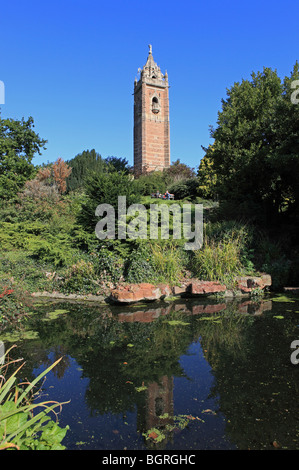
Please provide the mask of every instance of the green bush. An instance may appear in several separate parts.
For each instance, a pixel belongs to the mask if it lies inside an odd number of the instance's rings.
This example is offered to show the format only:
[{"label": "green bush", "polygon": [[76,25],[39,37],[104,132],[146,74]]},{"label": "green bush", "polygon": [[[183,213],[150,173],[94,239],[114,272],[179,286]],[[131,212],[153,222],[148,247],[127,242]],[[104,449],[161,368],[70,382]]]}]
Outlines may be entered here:
[{"label": "green bush", "polygon": [[180,181],[179,181],[173,184],[168,188],[170,193],[174,194],[176,200],[177,199],[187,199],[194,200],[199,196],[198,187],[198,179],[196,178],[192,178]]},{"label": "green bush", "polygon": [[290,278],[292,262],[283,256],[281,258],[273,260],[270,262],[266,263],[262,266],[262,270],[266,272],[271,275],[272,281],[272,288],[274,291],[278,291],[282,289],[287,286]]},{"label": "green bush", "polygon": [[94,232],[99,219],[95,214],[96,208],[102,204],[109,204],[114,208],[116,220],[117,220],[118,201],[118,196],[126,196],[126,206],[139,202],[140,196],[136,182],[131,175],[116,172],[108,173],[103,172],[98,174],[94,173],[86,180],[86,202],[82,204],[80,212],[77,217],[77,222],[86,230],[90,232]]},{"label": "green bush", "polygon": [[154,267],[152,263],[152,255],[151,251],[147,245],[142,244],[133,251],[129,259],[127,259],[126,263],[125,280],[130,283],[151,282],[155,279]]},{"label": "green bush", "polygon": [[115,251],[111,251],[105,244],[101,244],[98,249],[97,258],[95,269],[97,275],[104,281],[110,281],[114,283],[118,282],[123,278],[124,270],[124,261]]},{"label": "green bush", "polygon": [[94,280],[95,276],[94,265],[90,261],[86,261],[82,259],[74,264],[67,268],[64,278],[65,277],[62,287],[65,292],[87,293],[92,292],[96,290],[96,284]]},{"label": "green bush", "polygon": [[139,194],[143,196],[149,196],[153,193],[160,192],[161,194],[166,192],[167,186],[166,182],[165,173],[159,171],[155,171],[150,173],[144,174],[138,177],[136,181]]},{"label": "green bush", "polygon": [[254,274],[256,271],[255,267],[256,245],[256,237],[257,235],[253,227],[234,220],[224,220],[226,221],[208,222],[205,226],[205,236],[208,240],[212,240],[217,243],[223,240],[228,246],[230,241],[237,242],[239,252],[239,256],[242,267],[244,268],[247,274]]},{"label": "green bush", "polygon": [[34,242],[29,248],[33,256],[46,262],[52,264],[56,267],[66,266],[71,262],[74,254],[71,249],[70,244],[61,242],[59,244],[59,240],[51,241],[39,239]]}]

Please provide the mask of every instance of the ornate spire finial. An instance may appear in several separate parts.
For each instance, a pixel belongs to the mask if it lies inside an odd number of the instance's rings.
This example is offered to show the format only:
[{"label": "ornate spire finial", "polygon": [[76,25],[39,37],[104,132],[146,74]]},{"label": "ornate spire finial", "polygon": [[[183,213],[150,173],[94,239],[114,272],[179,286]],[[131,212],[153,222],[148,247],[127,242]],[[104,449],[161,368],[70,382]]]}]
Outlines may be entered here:
[{"label": "ornate spire finial", "polygon": [[148,45],[149,49],[149,54],[152,54],[152,45],[150,44]]}]

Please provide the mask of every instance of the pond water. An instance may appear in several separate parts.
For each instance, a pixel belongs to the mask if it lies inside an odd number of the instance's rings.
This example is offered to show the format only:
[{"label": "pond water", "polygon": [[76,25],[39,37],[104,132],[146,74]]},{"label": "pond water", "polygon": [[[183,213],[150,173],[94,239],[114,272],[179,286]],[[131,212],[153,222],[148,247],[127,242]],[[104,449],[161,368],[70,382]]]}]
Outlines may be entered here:
[{"label": "pond water", "polygon": [[63,442],[67,449],[99,450],[138,449],[182,450],[221,449],[299,449],[298,379],[299,367],[291,361],[291,343],[299,338],[299,299],[277,295],[254,301],[177,300],[171,303],[162,302],[139,305],[114,307],[80,303],[62,303],[40,302],[36,303],[21,335],[0,334],[6,349],[13,343],[17,345],[12,354],[25,360],[24,376],[31,380],[62,356],[60,363],[47,375],[39,401],[54,400],[66,402],[59,416],[59,425],[70,427]]}]

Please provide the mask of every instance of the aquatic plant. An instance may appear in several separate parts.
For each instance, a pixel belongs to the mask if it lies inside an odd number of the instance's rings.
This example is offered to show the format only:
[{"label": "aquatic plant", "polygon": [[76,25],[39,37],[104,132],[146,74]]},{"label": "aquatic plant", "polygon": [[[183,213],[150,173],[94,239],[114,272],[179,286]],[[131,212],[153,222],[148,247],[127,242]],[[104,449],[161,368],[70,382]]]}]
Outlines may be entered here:
[{"label": "aquatic plant", "polygon": [[[23,359],[11,360],[7,359],[9,353],[12,348],[5,353],[5,362],[0,368],[0,450],[8,449],[27,450],[64,450],[65,448],[61,443],[69,427],[61,428],[58,424],[56,408],[60,408],[65,403],[60,403],[53,401],[49,401],[38,403],[33,403],[38,393],[33,390],[40,380],[60,362],[61,358],[55,362],[31,382],[22,382],[17,384],[17,376],[24,364],[24,362],[18,367],[7,377],[8,369],[13,365],[21,361]],[[52,412],[56,415],[56,421],[52,420],[49,414]],[[42,410],[35,413],[38,409]]]}]

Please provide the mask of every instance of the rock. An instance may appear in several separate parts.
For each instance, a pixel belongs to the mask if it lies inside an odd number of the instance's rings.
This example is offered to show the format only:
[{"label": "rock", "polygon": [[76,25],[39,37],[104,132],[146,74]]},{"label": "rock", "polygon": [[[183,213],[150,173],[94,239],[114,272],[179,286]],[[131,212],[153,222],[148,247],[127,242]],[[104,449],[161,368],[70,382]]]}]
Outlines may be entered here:
[{"label": "rock", "polygon": [[242,292],[246,293],[250,293],[255,289],[259,289],[263,290],[266,286],[267,287],[271,286],[272,282],[271,276],[267,274],[264,274],[260,276],[240,276],[236,277],[236,288],[241,290]]},{"label": "rock", "polygon": [[226,290],[226,286],[217,281],[205,281],[195,280],[190,283],[188,290],[192,295],[205,294],[213,294],[223,292],[227,291]]},{"label": "rock", "polygon": [[229,289],[230,290],[226,290],[224,293],[224,298],[226,298],[231,299],[235,297],[235,294],[233,290]]},{"label": "rock", "polygon": [[[181,285],[171,286],[165,283],[155,285],[148,283],[111,285],[104,288],[95,295],[88,294],[84,296],[73,294],[63,294],[55,291],[50,293],[45,291],[33,293],[32,297],[47,297],[57,299],[75,299],[107,302],[109,297],[110,301],[118,303],[134,303],[142,301],[155,301],[173,296],[195,296],[222,293],[225,298],[232,298],[238,296],[250,296],[252,292],[256,289],[262,290],[272,284],[270,275],[264,274],[260,276],[240,276],[235,279],[236,284],[234,289],[227,289],[226,286],[217,281],[206,281],[190,278],[184,279]],[[290,290],[296,289],[297,293],[299,288],[284,288]],[[50,276],[54,273],[46,273]]]},{"label": "rock", "polygon": [[142,300],[147,301],[152,301],[157,300],[166,295],[164,290],[159,287],[153,285],[148,283],[142,283],[138,284],[133,284],[125,286],[121,286],[111,291],[111,300],[122,303],[130,303],[137,302]]},{"label": "rock", "polygon": [[167,297],[171,296],[172,292],[172,291],[171,287],[167,284],[158,284],[157,288],[160,289],[161,293],[161,294],[160,298]]},{"label": "rock", "polygon": [[186,286],[174,286],[172,289],[173,296],[174,295],[180,295],[185,293],[186,291]]},{"label": "rock", "polygon": [[261,277],[262,282],[265,288],[266,287],[270,287],[272,284],[272,279],[271,275],[267,274],[263,274]]}]

